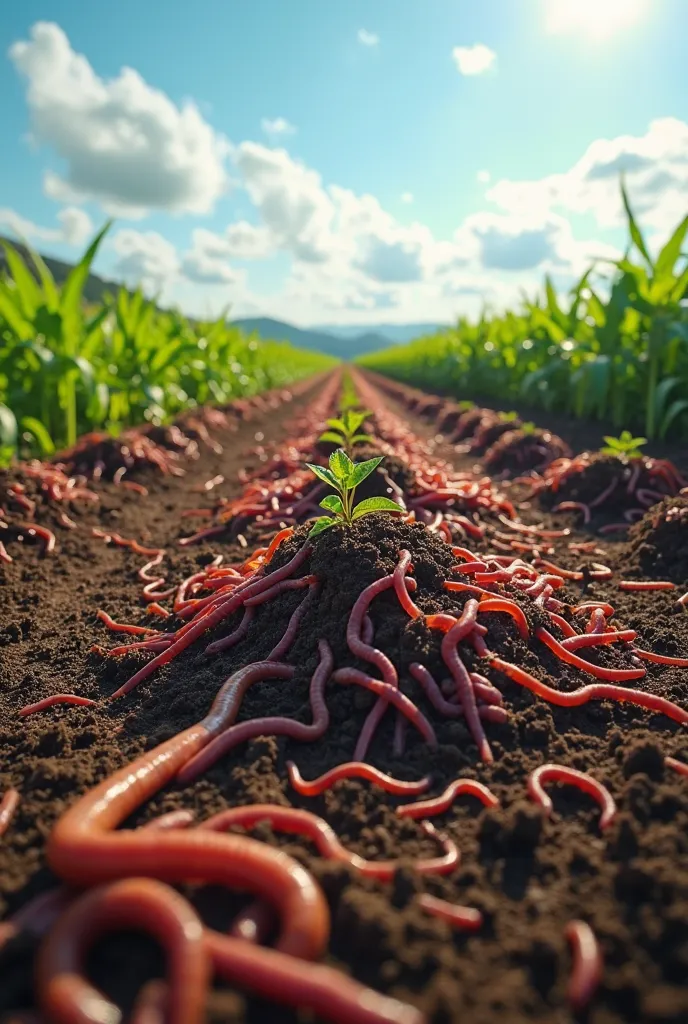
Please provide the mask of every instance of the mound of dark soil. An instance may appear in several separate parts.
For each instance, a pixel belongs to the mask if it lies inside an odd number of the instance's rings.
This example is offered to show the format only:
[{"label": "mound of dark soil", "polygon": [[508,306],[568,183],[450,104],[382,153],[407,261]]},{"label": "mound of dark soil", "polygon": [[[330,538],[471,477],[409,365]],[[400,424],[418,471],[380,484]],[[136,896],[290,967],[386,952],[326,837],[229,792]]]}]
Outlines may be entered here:
[{"label": "mound of dark soil", "polygon": [[675,496],[666,498],[648,510],[641,520],[633,526],[629,532],[628,550],[631,560],[649,575],[656,574],[657,578],[669,578],[688,588],[688,497]]},{"label": "mound of dark soil", "polygon": [[502,433],[497,441],[489,447],[484,456],[484,466],[492,472],[507,472],[513,476],[521,473],[540,470],[556,459],[572,456],[569,447],[560,437],[548,431],[537,428],[527,432],[518,428]]}]

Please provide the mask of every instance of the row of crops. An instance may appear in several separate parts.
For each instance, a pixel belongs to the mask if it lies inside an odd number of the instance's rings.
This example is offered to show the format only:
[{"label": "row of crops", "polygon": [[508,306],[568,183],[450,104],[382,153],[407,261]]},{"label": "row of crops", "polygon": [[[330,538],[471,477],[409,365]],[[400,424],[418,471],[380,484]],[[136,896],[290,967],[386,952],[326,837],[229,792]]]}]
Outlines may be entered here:
[{"label": "row of crops", "polygon": [[688,265],[682,249],[688,229],[688,217],[684,218],[655,258],[649,250],[622,185],[630,238],[624,258],[614,262],[598,262],[589,267],[564,301],[546,277],[544,295],[534,301],[525,300],[520,310],[494,314],[485,311],[477,323],[461,318],[455,328],[362,357],[360,363],[407,383],[469,399],[477,397],[504,403],[523,402],[552,411],[566,411],[578,417],[595,418],[643,432],[648,438],[688,438]]},{"label": "row of crops", "polygon": [[18,454],[48,456],[61,447],[71,446],[81,434],[100,429],[114,434],[132,424],[168,422],[185,409],[204,404],[221,404],[287,383],[327,367],[333,360],[321,354],[297,349],[287,344],[253,339],[227,323],[224,315],[212,322],[191,321],[176,311],[162,311],[139,290],[133,293],[122,288],[96,308],[85,305],[82,294],[95,256],[109,225],[104,226],[60,287],[38,254],[31,253],[32,268],[12,245],[2,241],[8,271],[0,281],[0,465]]}]

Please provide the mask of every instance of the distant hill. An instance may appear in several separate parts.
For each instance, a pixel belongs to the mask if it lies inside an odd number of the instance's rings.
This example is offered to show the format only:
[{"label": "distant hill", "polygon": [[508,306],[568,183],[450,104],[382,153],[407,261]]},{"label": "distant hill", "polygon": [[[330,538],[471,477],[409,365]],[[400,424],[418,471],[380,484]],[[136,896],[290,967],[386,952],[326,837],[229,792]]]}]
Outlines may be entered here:
[{"label": "distant hill", "polygon": [[[86,301],[94,304],[102,302],[105,293],[118,292],[120,284],[100,278],[94,274],[90,274],[86,282],[83,293]],[[58,285],[62,284],[66,279],[73,266],[55,258],[41,254],[42,258]],[[13,239],[0,236],[0,241],[7,241],[19,252],[36,279],[37,277],[35,270],[27,249],[19,242]],[[4,247],[0,246],[0,273],[6,270],[6,263]]]},{"label": "distant hill", "polygon": [[264,317],[262,318],[241,318],[232,322],[249,333],[254,332],[267,339],[286,341],[298,347],[320,351],[346,360],[385,347],[389,344],[389,339],[371,329],[363,334],[359,328],[352,337],[337,337],[332,333],[317,329],[301,329],[287,323]]},{"label": "distant hill", "polygon": [[444,329],[449,325],[434,323],[413,323],[409,324],[341,325],[319,325],[310,329],[320,331],[342,338],[355,338],[370,333],[381,336],[391,343],[404,343],[425,335],[432,334]]}]

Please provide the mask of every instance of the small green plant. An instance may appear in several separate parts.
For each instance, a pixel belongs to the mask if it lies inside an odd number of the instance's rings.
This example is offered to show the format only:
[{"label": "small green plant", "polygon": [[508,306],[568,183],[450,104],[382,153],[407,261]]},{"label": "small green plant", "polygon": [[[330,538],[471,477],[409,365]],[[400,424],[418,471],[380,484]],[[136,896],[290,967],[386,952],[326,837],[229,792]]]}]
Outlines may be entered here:
[{"label": "small green plant", "polygon": [[466,412],[474,408],[475,408],[475,402],[468,400],[463,400],[457,403],[457,408],[462,412]]},{"label": "small green plant", "polygon": [[500,412],[499,417],[500,421],[504,423],[512,422],[516,421],[519,417],[517,412],[513,411],[506,412]]},{"label": "small green plant", "polygon": [[395,502],[385,497],[373,497],[365,499],[354,506],[355,489],[378,467],[384,457],[377,457],[357,464],[353,463],[344,450],[340,448],[329,457],[329,469],[307,463],[308,468],[322,481],[332,487],[338,493],[331,495],[327,495],[319,504],[331,514],[317,519],[310,530],[309,536],[314,537],[337,523],[351,524],[356,520],[367,514],[380,511],[391,512],[404,512],[403,508]]},{"label": "small green plant", "polygon": [[523,434],[532,435],[535,433],[537,429],[535,423],[531,421],[526,421],[520,425],[520,430]]},{"label": "small green plant", "polygon": [[357,433],[367,417],[372,414],[368,411],[355,411],[349,409],[341,413],[341,418],[334,418],[326,421],[329,429],[320,436],[319,441],[333,442],[342,448],[347,452],[351,452],[355,445],[372,441],[371,437],[364,433]]},{"label": "small green plant", "polygon": [[647,443],[647,439],[643,437],[633,437],[630,431],[624,430],[618,438],[610,436],[605,436],[604,439],[607,445],[600,449],[601,454],[615,456],[622,459],[627,459],[642,458],[643,453],[639,450]]}]

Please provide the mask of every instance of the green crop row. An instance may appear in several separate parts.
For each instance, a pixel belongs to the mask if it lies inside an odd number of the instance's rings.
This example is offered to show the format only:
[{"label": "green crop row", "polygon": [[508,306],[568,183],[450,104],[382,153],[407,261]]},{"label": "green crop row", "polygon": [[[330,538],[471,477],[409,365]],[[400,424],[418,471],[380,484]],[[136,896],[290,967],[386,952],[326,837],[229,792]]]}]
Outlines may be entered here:
[{"label": "green crop row", "polygon": [[138,290],[132,294],[123,288],[95,308],[87,309],[82,296],[94,256],[110,224],[105,225],[61,287],[57,285],[41,258],[33,252],[34,274],[14,247],[3,241],[8,272],[0,278],[0,463],[18,454],[48,456],[61,447],[72,445],[80,434],[97,429],[117,433],[125,426],[167,422],[184,410],[202,404],[220,405],[307,376],[334,363],[329,357],[281,343],[257,340],[228,324],[224,315],[212,322],[194,322],[175,311],[161,311]]},{"label": "green crop row", "polygon": [[524,402],[552,411],[566,411],[578,417],[611,421],[615,426],[640,430],[648,437],[688,437],[688,270],[682,249],[688,229],[688,217],[684,218],[654,260],[634,217],[622,183],[622,194],[631,238],[624,258],[617,261],[598,261],[587,270],[563,302],[547,277],[543,296],[533,302],[525,300],[519,310],[496,315],[485,312],[476,324],[461,318],[456,327],[360,358],[361,364],[401,381],[467,399],[490,399],[501,403]]}]

